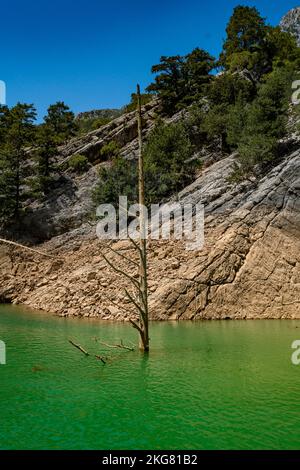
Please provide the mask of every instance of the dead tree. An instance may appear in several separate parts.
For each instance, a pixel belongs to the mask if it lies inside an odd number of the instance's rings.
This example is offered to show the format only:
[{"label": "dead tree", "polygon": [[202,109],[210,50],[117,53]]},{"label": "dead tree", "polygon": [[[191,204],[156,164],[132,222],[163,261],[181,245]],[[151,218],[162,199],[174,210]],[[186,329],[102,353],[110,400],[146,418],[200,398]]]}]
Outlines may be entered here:
[{"label": "dead tree", "polygon": [[137,84],[137,111],[138,133],[139,150],[138,159],[139,196],[140,214],[139,213],[140,221],[140,245],[139,249],[140,263],[140,304],[141,308],[140,313],[140,323],[139,328],[141,344],[140,345],[144,351],[149,351],[149,320],[148,297],[147,266],[147,247],[145,214],[143,209],[145,206],[145,192],[144,167],[142,141],[142,120],[141,103],[140,86]]},{"label": "dead tree", "polygon": [[139,347],[141,351],[149,352],[149,317],[148,294],[147,269],[147,248],[146,225],[146,218],[144,210],[145,204],[144,164],[143,157],[142,123],[141,97],[139,84],[137,86],[137,116],[138,138],[139,149],[138,154],[138,181],[139,203],[139,240],[136,241],[129,237],[134,249],[138,255],[138,262],[128,257],[111,247],[108,248],[115,254],[119,256],[129,264],[134,265],[138,271],[138,278],[134,277],[124,270],[118,267],[101,251],[101,254],[109,266],[118,274],[129,280],[133,288],[133,293],[125,288],[125,293],[131,304],[137,311],[139,320],[135,321],[131,317],[130,321],[133,326],[139,333],[140,338]]}]

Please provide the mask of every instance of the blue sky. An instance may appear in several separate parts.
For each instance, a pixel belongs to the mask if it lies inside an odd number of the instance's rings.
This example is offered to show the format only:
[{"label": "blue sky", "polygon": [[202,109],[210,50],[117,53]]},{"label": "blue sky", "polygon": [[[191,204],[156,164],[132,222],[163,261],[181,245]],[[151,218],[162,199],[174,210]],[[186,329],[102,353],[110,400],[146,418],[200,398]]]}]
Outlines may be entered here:
[{"label": "blue sky", "polygon": [[249,1],[217,0],[205,1],[195,0],[85,0],[27,0],[9,0],[1,3],[1,26],[0,30],[1,44],[0,80],[5,80],[7,87],[7,105],[14,105],[17,101],[34,103],[37,107],[40,119],[44,114],[49,104],[63,99],[75,112],[98,108],[119,107],[128,102],[137,82],[144,88],[151,80],[151,65],[158,63],[161,55],[185,54],[198,46],[206,49],[215,56],[219,53],[225,36],[225,28],[234,7],[239,4],[256,6],[270,24],[278,24],[282,15],[298,4],[293,0],[277,0],[273,3],[268,0]]}]

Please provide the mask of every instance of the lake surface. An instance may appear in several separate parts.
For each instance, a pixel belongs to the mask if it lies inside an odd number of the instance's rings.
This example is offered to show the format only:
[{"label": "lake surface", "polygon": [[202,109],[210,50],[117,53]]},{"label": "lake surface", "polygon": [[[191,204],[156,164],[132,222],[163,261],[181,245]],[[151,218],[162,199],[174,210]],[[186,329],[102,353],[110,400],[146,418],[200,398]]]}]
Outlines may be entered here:
[{"label": "lake surface", "polygon": [[[137,341],[136,331],[129,325],[87,320],[63,319],[10,306],[0,306],[0,339],[5,341],[7,349],[7,365],[0,365],[0,449],[232,449],[300,449],[300,367],[291,363],[291,343],[300,337],[300,321],[217,321],[193,323],[155,323],[151,325],[152,349],[148,358],[137,352],[109,349],[95,342],[94,336],[108,343]],[[69,338],[79,343],[91,353],[109,356],[105,366],[92,356],[87,357],[68,343]]]}]

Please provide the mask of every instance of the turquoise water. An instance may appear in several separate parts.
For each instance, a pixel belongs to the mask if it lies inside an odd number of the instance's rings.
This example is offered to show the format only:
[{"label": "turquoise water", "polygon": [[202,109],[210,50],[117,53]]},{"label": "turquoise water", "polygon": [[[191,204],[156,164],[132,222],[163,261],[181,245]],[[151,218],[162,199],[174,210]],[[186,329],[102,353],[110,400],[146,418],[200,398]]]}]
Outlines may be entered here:
[{"label": "turquoise water", "polygon": [[[0,449],[300,449],[300,367],[291,364],[291,343],[300,337],[300,321],[222,321],[191,323],[156,323],[151,325],[152,349],[148,358],[137,351],[111,350],[96,343],[93,338],[98,337],[107,342],[136,341],[136,332],[130,325],[58,318],[9,306],[0,306],[0,339],[5,341],[7,349],[7,365],[0,365]],[[93,357],[86,357],[67,342],[71,338],[92,353],[108,356],[108,363],[104,365]]]}]

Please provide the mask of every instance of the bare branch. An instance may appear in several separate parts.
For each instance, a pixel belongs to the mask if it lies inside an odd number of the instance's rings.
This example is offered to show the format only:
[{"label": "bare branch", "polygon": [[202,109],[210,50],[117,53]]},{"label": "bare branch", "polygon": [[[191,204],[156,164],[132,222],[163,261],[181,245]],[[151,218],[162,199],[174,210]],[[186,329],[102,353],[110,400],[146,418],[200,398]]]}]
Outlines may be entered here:
[{"label": "bare branch", "polygon": [[95,358],[99,360],[104,364],[106,364],[106,362],[103,357],[99,355],[95,355]]},{"label": "bare branch", "polygon": [[120,308],[125,311],[126,311],[131,314],[132,314],[132,311],[129,309],[123,306],[119,307],[121,306],[111,299],[104,291],[100,292],[107,298],[107,300],[118,308]]},{"label": "bare branch", "polygon": [[110,348],[119,349],[125,349],[130,351],[134,351],[134,348],[132,347],[127,346],[123,344],[122,339],[120,343],[121,344],[118,344],[112,345],[104,342],[99,339],[95,338],[95,342],[96,341],[105,346]]},{"label": "bare branch", "polygon": [[69,343],[73,345],[73,346],[81,351],[81,352],[87,356],[89,356],[89,353],[78,344],[77,344],[71,340],[69,340]]},{"label": "bare branch", "polygon": [[142,253],[142,251],[138,244],[136,243],[134,239],[129,236],[128,237],[130,241],[139,252],[141,255]]},{"label": "bare branch", "polygon": [[102,251],[100,251],[100,253],[109,266],[116,272],[126,277],[127,278],[139,289],[139,284],[137,280],[135,278],[124,271],[118,268],[112,264],[112,263]]},{"label": "bare branch", "polygon": [[131,319],[129,319],[129,321],[133,326],[134,328],[138,330],[141,335],[143,335],[143,332],[139,325],[133,320]]},{"label": "bare branch", "polygon": [[132,302],[139,311],[142,317],[143,319],[145,314],[145,313],[139,304],[136,302],[128,291],[129,290],[125,289],[125,292],[130,301]]},{"label": "bare branch", "polygon": [[[71,340],[69,340],[69,343],[79,350],[84,354],[87,356],[91,356],[90,355],[85,349],[80,346],[82,345],[77,344]],[[103,357],[99,355],[95,355],[95,358],[99,360],[104,364],[106,364],[106,362]]]},{"label": "bare branch", "polygon": [[125,255],[124,255],[118,251],[112,248],[111,246],[107,245],[107,246],[112,252],[126,260],[126,261],[131,263],[138,267],[139,265],[139,264]]}]

